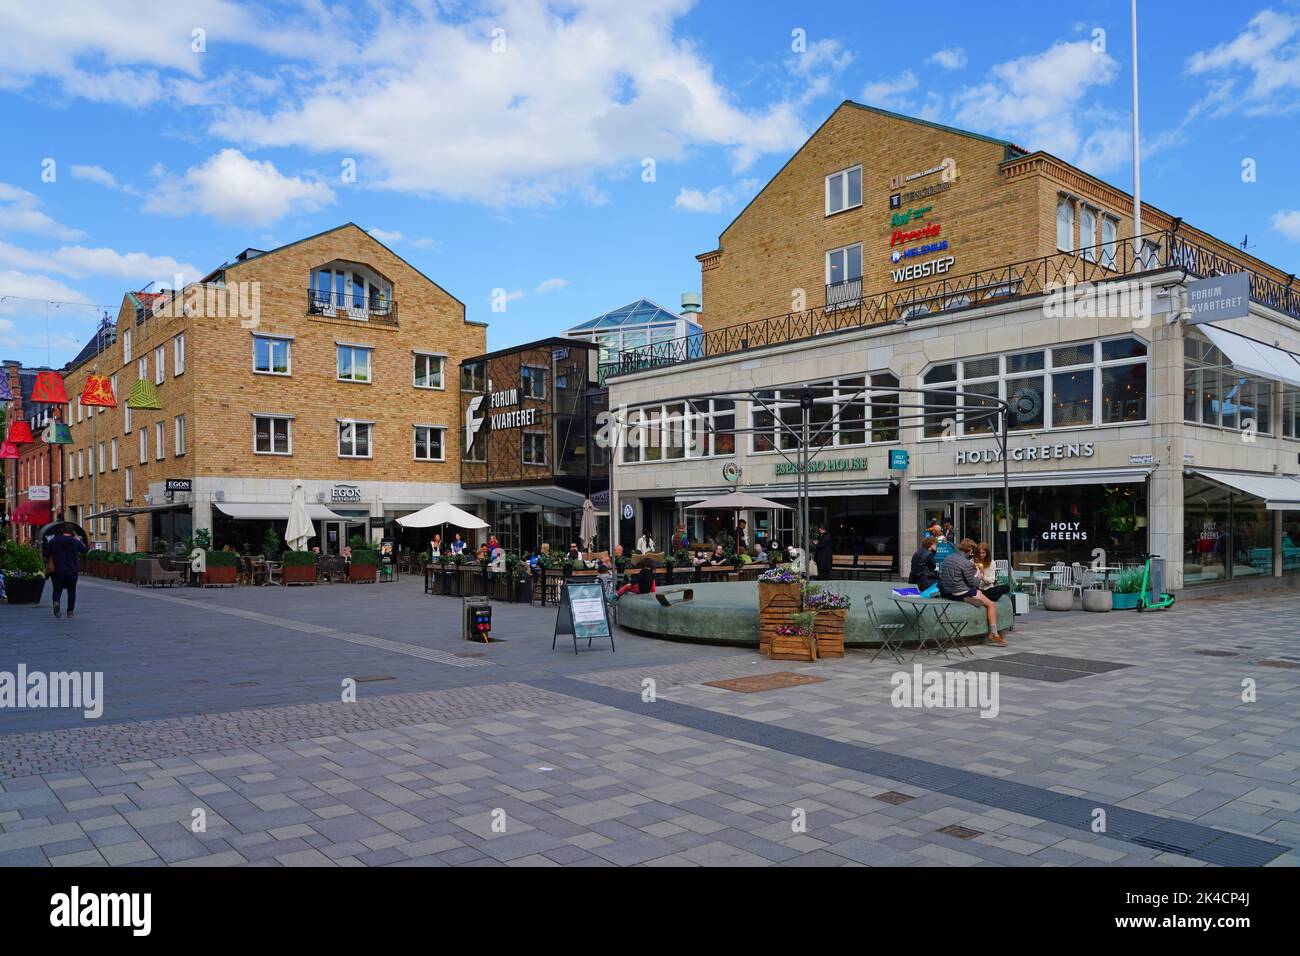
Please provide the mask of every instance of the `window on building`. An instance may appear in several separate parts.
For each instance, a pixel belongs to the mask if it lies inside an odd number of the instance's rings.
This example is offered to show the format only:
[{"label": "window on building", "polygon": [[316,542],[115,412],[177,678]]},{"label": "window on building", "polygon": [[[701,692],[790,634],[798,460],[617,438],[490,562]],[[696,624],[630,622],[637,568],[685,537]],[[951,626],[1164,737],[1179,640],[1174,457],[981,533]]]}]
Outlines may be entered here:
[{"label": "window on building", "polygon": [[123,364],[129,364],[132,359],[132,330],[128,328],[121,332]]},{"label": "window on building", "polygon": [[371,438],[373,423],[350,420],[340,420],[338,424],[338,456],[346,458],[368,458],[372,457]]},{"label": "window on building", "polygon": [[176,416],[174,423],[174,453],[176,457],[184,456],[186,449],[185,416]]},{"label": "window on building", "polygon": [[97,469],[100,474],[106,473],[106,447],[104,442],[99,442],[97,450]]},{"label": "window on building", "polygon": [[369,347],[338,344],[337,349],[337,378],[341,381],[345,381],[367,383],[371,381],[371,351]]},{"label": "window on building", "polygon": [[523,463],[526,465],[543,466],[547,465],[547,437],[545,433],[537,432],[524,432],[523,437]]},{"label": "window on building", "polygon": [[[1300,439],[1300,389],[1289,386],[1282,386],[1281,417],[1281,434],[1287,439]],[[1300,547],[1300,539],[1296,543]]]},{"label": "window on building", "polygon": [[418,461],[445,461],[444,448],[445,427],[436,426],[415,425],[414,430],[414,458]]},{"label": "window on building", "polygon": [[165,456],[165,423],[160,421],[155,424],[155,454],[156,460],[162,461]]},{"label": "window on building", "polygon": [[547,393],[547,370],[537,367],[526,366],[521,369],[521,382],[523,397],[533,399],[545,400]]},{"label": "window on building", "polygon": [[141,380],[148,380],[148,355],[142,355],[137,361],[137,378]]},{"label": "window on building", "polygon": [[267,336],[253,336],[253,351],[254,371],[262,374],[291,375],[291,339]]},{"label": "window on building", "polygon": [[1118,222],[1114,217],[1104,215],[1101,224],[1101,263],[1108,269],[1116,269],[1117,251]]},{"label": "window on building", "polygon": [[486,371],[484,362],[475,362],[461,366],[461,385],[462,391],[471,392],[486,392]]},{"label": "window on building", "polygon": [[185,370],[185,335],[182,333],[177,335],[173,341],[173,376],[181,376]]},{"label": "window on building", "polygon": [[[1271,406],[1274,383],[1266,379],[1245,374],[1234,368],[1223,353],[1206,340],[1192,333],[1184,342],[1184,420],[1191,423],[1264,434],[1272,434]],[[1286,394],[1284,390],[1282,429],[1285,438],[1288,423]],[[1294,427],[1294,416],[1290,420]]]},{"label": "window on building", "polygon": [[487,442],[488,430],[480,429],[475,435],[471,446],[462,453],[462,461],[476,463],[485,463],[487,459]]},{"label": "window on building", "polygon": [[832,250],[826,254],[827,307],[832,308],[856,305],[860,301],[862,293],[862,246],[860,243]]},{"label": "window on building", "polygon": [[1079,219],[1080,243],[1083,259],[1096,262],[1097,258],[1097,238],[1096,234],[1097,224],[1097,214],[1095,210],[1085,205],[1081,210]]},{"label": "window on building", "polygon": [[116,438],[110,440],[110,468],[113,472],[118,470],[118,442]]},{"label": "window on building", "polygon": [[1059,251],[1074,251],[1074,232],[1075,210],[1074,201],[1067,197],[1061,197],[1058,201],[1056,217],[1056,243]]},{"label": "window on building", "polygon": [[254,450],[256,454],[275,455],[292,455],[292,418],[288,416],[262,415],[255,415],[253,419],[254,431]]},{"label": "window on building", "polygon": [[154,349],[155,379],[155,384],[160,385],[164,383],[166,371],[166,351],[165,346],[160,345]]},{"label": "window on building", "polygon": [[828,175],[825,190],[826,215],[830,215],[844,210],[860,206],[862,202],[862,166],[858,166]]},{"label": "window on building", "polygon": [[133,500],[133,477],[132,468],[128,466],[124,470],[124,501],[129,502]]},{"label": "window on building", "polygon": [[147,424],[140,429],[138,434],[139,442],[139,463],[143,465],[148,463],[148,440],[149,434]]},{"label": "window on building", "polygon": [[133,430],[133,409],[124,402],[120,403],[124,410],[123,416],[124,430],[124,434],[130,434]]},{"label": "window on building", "polygon": [[413,357],[414,365],[414,387],[425,389],[444,389],[444,372],[445,358],[442,354],[416,352]]},{"label": "window on building", "polygon": [[333,264],[313,270],[310,279],[310,309],[315,314],[342,315],[349,318],[364,320],[373,315],[386,316],[392,309],[391,284],[365,268],[344,263]]},{"label": "window on building", "polygon": [[69,451],[68,456],[67,475],[69,479],[75,478],[76,474],[75,467],[75,452]]},{"label": "window on building", "polygon": [[84,450],[77,450],[77,477],[80,478],[84,477]]}]

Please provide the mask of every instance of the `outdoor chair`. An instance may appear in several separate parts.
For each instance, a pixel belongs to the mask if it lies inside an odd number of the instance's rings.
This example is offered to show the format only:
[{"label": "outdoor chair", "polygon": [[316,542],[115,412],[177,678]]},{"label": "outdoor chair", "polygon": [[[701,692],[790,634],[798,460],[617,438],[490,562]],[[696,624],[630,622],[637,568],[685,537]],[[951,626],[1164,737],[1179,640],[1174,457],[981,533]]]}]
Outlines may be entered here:
[{"label": "outdoor chair", "polygon": [[906,624],[901,622],[882,622],[879,617],[874,607],[874,603],[870,595],[866,595],[862,599],[864,609],[869,620],[879,633],[881,637],[881,645],[871,659],[873,663],[882,651],[886,651],[892,655],[897,663],[903,664],[902,641],[906,628]]},{"label": "outdoor chair", "polygon": [[1095,573],[1076,562],[1071,566],[1069,584],[1071,591],[1078,593],[1080,602],[1082,600],[1082,592],[1092,587],[1095,581]]},{"label": "outdoor chair", "polygon": [[152,587],[165,585],[171,586],[184,580],[183,572],[170,570],[163,567],[161,561],[155,558],[137,560],[135,575],[137,585],[146,584]]}]

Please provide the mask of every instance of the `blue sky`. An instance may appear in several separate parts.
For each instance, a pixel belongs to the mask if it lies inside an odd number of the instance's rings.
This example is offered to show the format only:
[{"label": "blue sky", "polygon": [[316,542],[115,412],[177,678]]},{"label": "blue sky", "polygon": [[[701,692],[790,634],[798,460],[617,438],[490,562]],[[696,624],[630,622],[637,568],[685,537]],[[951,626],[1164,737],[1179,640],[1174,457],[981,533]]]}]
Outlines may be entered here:
[{"label": "blue sky", "polygon": [[[489,322],[492,349],[546,335],[643,296],[669,306],[701,285],[695,254],[715,247],[719,232],[828,114],[847,98],[1014,140],[1028,149],[1047,149],[1126,189],[1131,188],[1128,0],[1061,5],[1009,0],[995,5],[935,0],[924,5],[826,1],[815,5],[674,0],[577,0],[573,2],[233,3],[226,0],[3,0],[5,29],[0,35],[0,102],[9,136],[0,152],[0,358],[63,364],[90,335],[103,304],[114,314],[124,291],[204,273],[248,246],[267,248],[352,220],[373,233],[467,304],[468,317]],[[1144,199],[1197,225],[1288,271],[1300,271],[1300,3],[1143,2],[1140,6]],[[506,293],[505,313],[490,308],[497,289]]]}]

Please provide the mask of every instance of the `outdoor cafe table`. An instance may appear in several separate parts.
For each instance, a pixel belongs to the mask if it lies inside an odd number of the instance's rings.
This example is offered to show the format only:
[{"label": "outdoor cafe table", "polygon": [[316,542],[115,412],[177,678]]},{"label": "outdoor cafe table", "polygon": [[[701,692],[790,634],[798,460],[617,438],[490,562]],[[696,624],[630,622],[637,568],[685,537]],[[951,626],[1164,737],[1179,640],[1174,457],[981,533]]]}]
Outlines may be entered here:
[{"label": "outdoor cafe table", "polygon": [[[963,602],[951,601],[945,598],[925,598],[907,595],[893,595],[892,599],[902,615],[906,626],[901,642],[914,638],[918,643],[913,655],[913,661],[928,641],[933,641],[936,650],[948,658],[947,650],[950,646],[962,656],[968,650],[960,644],[958,639],[964,627],[964,622],[951,620],[949,614],[953,606]],[[936,636],[928,637],[921,632],[921,625],[927,611],[932,611],[936,626]]]}]

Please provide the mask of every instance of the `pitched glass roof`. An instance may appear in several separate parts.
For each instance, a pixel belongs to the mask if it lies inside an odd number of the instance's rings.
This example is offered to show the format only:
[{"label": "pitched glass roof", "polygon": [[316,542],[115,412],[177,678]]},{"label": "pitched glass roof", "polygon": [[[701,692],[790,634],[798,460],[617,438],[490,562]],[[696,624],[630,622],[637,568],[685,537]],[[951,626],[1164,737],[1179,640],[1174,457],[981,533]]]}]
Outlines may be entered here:
[{"label": "pitched glass roof", "polygon": [[684,318],[644,298],[573,327],[568,331],[573,332],[620,328],[627,326],[639,326],[657,323],[675,322]]}]

